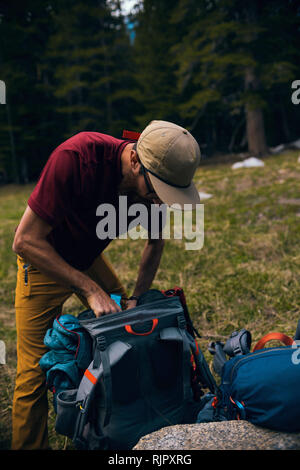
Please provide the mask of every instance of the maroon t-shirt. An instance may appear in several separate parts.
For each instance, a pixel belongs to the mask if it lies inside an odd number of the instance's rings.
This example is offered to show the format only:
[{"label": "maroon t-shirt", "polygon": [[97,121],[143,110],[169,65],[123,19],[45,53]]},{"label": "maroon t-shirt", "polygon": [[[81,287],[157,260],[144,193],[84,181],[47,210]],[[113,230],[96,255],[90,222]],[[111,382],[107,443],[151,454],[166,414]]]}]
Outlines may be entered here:
[{"label": "maroon t-shirt", "polygon": [[81,132],[66,141],[56,148],[50,156],[40,176],[39,180],[28,201],[29,208],[54,228],[47,238],[64,260],[74,267],[80,270],[86,270],[111,241],[110,239],[101,240],[97,237],[96,226],[100,219],[96,214],[97,207],[102,203],[112,204],[116,209],[116,214],[118,219],[118,186],[122,178],[120,158],[123,149],[129,142],[96,132]]}]

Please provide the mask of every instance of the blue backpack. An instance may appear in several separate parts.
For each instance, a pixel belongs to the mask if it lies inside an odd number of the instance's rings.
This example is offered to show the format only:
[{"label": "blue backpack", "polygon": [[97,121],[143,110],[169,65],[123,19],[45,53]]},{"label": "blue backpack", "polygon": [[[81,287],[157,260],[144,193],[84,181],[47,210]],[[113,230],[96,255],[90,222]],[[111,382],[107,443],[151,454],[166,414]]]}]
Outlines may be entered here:
[{"label": "blue backpack", "polygon": [[[245,329],[233,333],[225,345],[219,342],[210,344],[209,350],[214,356],[214,369],[221,377],[221,383],[218,394],[211,399],[205,410],[201,411],[198,416],[197,422],[207,421],[207,413],[209,409],[211,421],[239,419],[247,420],[254,424],[274,430],[286,432],[300,432],[300,402],[299,398],[300,382],[300,351],[299,344],[300,334],[300,321],[294,339],[280,333],[270,333],[262,338],[250,353],[251,334]],[[264,348],[266,342],[274,339],[282,341],[286,346]],[[230,357],[228,361],[226,355]]]}]

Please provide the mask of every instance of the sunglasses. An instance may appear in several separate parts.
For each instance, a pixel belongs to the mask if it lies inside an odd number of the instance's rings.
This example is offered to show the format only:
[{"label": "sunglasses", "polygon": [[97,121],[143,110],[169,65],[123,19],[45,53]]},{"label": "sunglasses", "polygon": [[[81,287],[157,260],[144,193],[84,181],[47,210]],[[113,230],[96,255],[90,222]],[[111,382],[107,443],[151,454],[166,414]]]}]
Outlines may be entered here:
[{"label": "sunglasses", "polygon": [[[140,161],[141,167],[141,172],[144,178],[145,184],[147,188],[147,191],[146,196],[152,195],[156,195],[156,193],[149,180],[147,174],[146,175],[147,170]],[[137,154],[137,144],[135,143],[133,147]]]},{"label": "sunglasses", "polygon": [[146,196],[147,196],[151,195],[149,194],[156,195],[156,193],[149,180],[147,174],[146,175],[147,169],[141,164],[141,169],[144,179],[148,192],[147,191]]}]

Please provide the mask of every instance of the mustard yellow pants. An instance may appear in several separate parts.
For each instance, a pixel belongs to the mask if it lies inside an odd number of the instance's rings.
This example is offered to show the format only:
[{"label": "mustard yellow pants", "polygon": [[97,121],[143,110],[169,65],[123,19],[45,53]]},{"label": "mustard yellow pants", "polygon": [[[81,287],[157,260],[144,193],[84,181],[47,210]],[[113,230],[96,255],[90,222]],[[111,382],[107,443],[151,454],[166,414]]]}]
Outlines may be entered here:
[{"label": "mustard yellow pants", "polygon": [[[13,401],[12,420],[12,449],[49,449],[48,436],[48,401],[45,376],[39,365],[39,359],[48,351],[43,342],[47,329],[51,328],[55,317],[61,313],[63,304],[74,292],[60,285],[30,265],[26,264],[26,261],[18,256],[18,269],[15,302],[17,338],[17,371]],[[86,273],[108,293],[121,293],[123,297],[127,294],[109,261],[101,254]],[[84,298],[77,295],[87,309],[88,305]]]}]

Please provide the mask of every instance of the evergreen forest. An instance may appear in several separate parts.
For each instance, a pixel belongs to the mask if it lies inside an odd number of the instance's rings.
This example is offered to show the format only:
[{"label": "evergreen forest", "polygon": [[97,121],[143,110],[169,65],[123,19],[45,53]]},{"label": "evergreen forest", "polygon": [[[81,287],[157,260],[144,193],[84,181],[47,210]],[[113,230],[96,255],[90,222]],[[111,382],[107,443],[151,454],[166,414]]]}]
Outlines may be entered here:
[{"label": "evergreen forest", "polygon": [[0,104],[0,182],[27,183],[37,179],[44,164],[54,148],[70,136],[85,130],[106,133],[122,139],[123,128],[139,132],[154,118],[176,122],[190,130],[199,143],[204,160],[218,155],[245,152],[258,157],[268,154],[270,148],[299,138],[299,107],[291,101],[292,85],[300,76],[300,9],[297,0],[149,0],[137,1],[130,14],[124,14],[123,2],[118,0],[8,0],[0,2],[0,81],[5,84],[6,104]]}]

